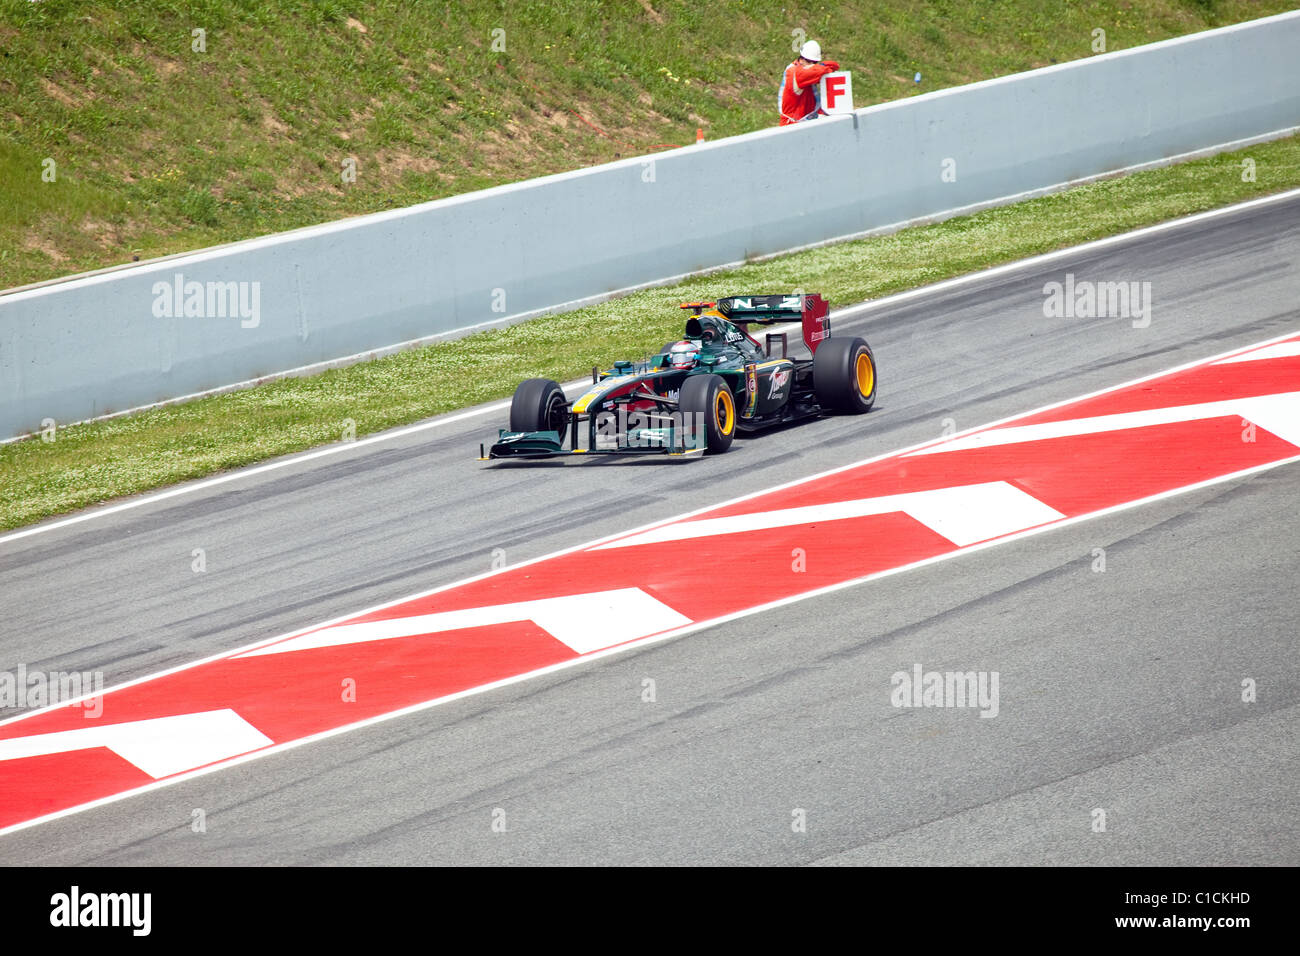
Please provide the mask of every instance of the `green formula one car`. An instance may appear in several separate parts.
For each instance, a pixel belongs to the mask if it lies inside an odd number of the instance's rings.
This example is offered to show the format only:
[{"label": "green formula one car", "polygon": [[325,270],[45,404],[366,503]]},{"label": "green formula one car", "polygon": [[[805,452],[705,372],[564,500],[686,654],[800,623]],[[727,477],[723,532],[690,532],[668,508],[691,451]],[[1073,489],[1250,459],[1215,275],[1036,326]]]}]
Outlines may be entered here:
[{"label": "green formula one car", "polygon": [[[738,431],[744,433],[833,411],[860,414],[870,410],[876,398],[876,368],[871,349],[863,338],[831,338],[828,303],[820,294],[734,296],[711,302],[684,303],[689,312],[683,341],[666,344],[658,356],[641,362],[621,361],[603,373],[593,368],[593,386],[572,402],[555,381],[531,378],[518,386],[511,404],[509,430],[501,430],[485,459],[547,458],[560,455],[635,454],[651,453],[681,455],[726,452]],[[749,326],[799,321],[811,358],[788,358],[785,333],[769,333],[763,346],[750,335]]]}]

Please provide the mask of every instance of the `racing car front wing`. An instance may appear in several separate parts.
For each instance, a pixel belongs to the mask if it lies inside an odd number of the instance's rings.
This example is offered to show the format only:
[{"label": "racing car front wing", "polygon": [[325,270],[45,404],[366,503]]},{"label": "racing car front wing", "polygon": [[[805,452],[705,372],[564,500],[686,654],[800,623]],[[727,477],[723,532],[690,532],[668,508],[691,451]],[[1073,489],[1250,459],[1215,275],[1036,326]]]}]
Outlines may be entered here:
[{"label": "racing car front wing", "polygon": [[577,448],[578,424],[575,415],[572,427],[573,447],[565,450],[563,436],[557,431],[516,432],[499,430],[498,440],[484,453],[480,445],[480,460],[509,459],[536,459],[575,455],[634,455],[657,454],[679,457],[703,454],[706,449],[706,437],[697,430],[675,427],[642,427],[611,435],[602,441],[602,436],[593,434],[592,448]]}]

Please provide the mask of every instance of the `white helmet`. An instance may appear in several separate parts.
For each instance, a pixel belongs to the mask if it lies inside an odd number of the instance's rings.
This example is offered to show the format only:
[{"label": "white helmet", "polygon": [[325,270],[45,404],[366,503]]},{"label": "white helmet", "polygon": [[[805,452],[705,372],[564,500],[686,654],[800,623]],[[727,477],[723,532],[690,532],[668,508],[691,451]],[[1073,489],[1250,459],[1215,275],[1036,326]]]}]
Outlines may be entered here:
[{"label": "white helmet", "polygon": [[680,369],[694,367],[699,357],[700,352],[697,344],[688,340],[682,340],[673,345],[669,351],[669,360],[672,367]]},{"label": "white helmet", "polygon": [[822,57],[819,42],[814,40],[809,40],[803,44],[800,50],[800,56],[806,59],[819,63]]}]

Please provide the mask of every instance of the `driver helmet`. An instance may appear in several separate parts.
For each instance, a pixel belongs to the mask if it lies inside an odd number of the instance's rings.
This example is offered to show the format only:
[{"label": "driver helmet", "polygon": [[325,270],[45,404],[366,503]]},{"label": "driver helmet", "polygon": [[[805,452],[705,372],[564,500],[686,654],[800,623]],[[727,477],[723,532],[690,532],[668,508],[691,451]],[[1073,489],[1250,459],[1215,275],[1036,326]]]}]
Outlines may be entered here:
[{"label": "driver helmet", "polygon": [[687,369],[694,367],[699,357],[699,348],[697,344],[689,340],[683,340],[674,344],[669,351],[669,360],[672,368]]}]

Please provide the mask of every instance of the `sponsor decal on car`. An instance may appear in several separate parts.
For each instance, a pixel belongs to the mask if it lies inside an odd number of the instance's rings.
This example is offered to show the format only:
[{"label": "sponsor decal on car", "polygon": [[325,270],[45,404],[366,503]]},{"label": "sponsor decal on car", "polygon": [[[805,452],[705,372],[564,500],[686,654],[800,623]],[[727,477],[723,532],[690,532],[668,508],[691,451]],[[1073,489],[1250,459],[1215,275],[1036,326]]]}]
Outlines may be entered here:
[{"label": "sponsor decal on car", "polygon": [[780,399],[784,389],[789,382],[792,374],[792,370],[788,368],[774,370],[770,378],[770,384],[768,398],[772,400]]}]

